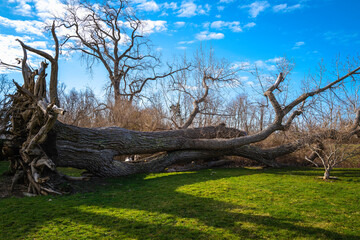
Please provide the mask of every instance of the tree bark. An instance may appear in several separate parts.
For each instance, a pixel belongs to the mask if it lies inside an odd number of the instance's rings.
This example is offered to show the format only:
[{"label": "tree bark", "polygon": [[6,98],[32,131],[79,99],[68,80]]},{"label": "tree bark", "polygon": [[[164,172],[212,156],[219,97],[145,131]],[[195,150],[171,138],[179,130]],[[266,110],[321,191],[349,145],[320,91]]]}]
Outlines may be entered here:
[{"label": "tree bark", "polygon": [[[219,145],[227,139],[241,138],[245,137],[245,132],[220,125],[216,127],[210,127],[170,131],[150,132],[139,132],[115,127],[90,129],[77,127],[57,122],[53,128],[55,137],[49,137],[51,143],[46,148],[54,150],[47,153],[54,161],[57,166],[72,167],[81,169],[85,169],[93,175],[102,176],[120,176],[138,173],[163,171],[167,167],[173,164],[185,163],[190,161],[205,160],[209,160],[225,156],[239,156],[254,160],[262,164],[269,166],[278,167],[282,165],[275,161],[278,157],[286,155],[304,147],[306,143],[314,140],[307,138],[277,147],[266,149],[250,145],[245,145],[228,149],[213,149],[209,148],[205,150],[197,149],[185,143],[205,139],[213,139],[219,141]],[[165,152],[165,153],[146,159],[141,163],[137,162],[121,162],[114,160],[114,156],[123,155],[157,153],[159,152]]]},{"label": "tree bark", "polygon": [[325,169],[323,179],[326,180],[330,179],[330,173],[331,169],[327,167],[325,167]]},{"label": "tree bark", "polygon": [[[153,132],[139,132],[116,127],[90,129],[77,127],[57,122],[54,127],[52,135],[51,133],[46,148],[50,150],[47,153],[54,161],[57,166],[69,167],[73,167],[86,170],[93,175],[105,177],[108,176],[121,176],[138,173],[159,172],[173,164],[184,164],[193,161],[203,160],[208,161],[227,156],[238,156],[253,160],[263,165],[274,167],[280,167],[284,165],[276,161],[278,158],[287,155],[318,141],[319,138],[329,134],[327,132],[304,137],[293,142],[270,148],[265,149],[254,145],[248,144],[231,148],[218,148],[212,149],[210,145],[207,149],[199,149],[194,145],[187,144],[193,141],[209,140],[218,141],[218,144],[235,139],[246,138],[245,132],[220,125],[215,127],[210,127]],[[114,160],[115,156],[121,155],[148,154],[159,153],[163,153],[145,159],[141,162],[122,162]]]},{"label": "tree bark", "polygon": [[[46,153],[55,161],[56,166],[69,166],[87,170],[95,175],[102,176],[119,176],[142,172],[160,171],[174,162],[192,160],[196,158],[202,159],[221,155],[222,151],[195,151],[187,146],[185,143],[192,139],[238,138],[244,136],[245,132],[235,129],[227,128],[223,125],[213,127],[209,127],[190,129],[185,129],[170,131],[148,132],[139,132],[115,127],[90,129],[77,127],[57,122],[54,127],[52,135],[47,144],[47,149],[53,149]],[[159,152],[168,152],[167,154],[148,159],[146,164],[119,162],[113,159],[115,156],[122,155],[158,153]]]}]

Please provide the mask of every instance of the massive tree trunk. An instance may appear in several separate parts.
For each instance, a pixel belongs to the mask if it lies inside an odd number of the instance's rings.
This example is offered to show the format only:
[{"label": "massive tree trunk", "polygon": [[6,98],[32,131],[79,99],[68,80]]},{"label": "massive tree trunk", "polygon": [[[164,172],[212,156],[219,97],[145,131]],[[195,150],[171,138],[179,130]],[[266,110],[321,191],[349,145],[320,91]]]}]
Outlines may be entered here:
[{"label": "massive tree trunk", "polygon": [[[57,122],[54,128],[54,136],[48,145],[53,144],[52,150],[48,153],[54,160],[57,166],[70,166],[87,170],[93,174],[99,176],[119,176],[142,172],[161,171],[172,164],[180,162],[184,162],[192,160],[217,157],[221,155],[222,151],[197,151],[189,145],[190,140],[224,138],[238,138],[244,136],[244,132],[239,130],[225,127],[225,125],[220,125],[216,127],[209,127],[169,131],[149,132],[139,132],[115,127],[90,129],[67,125]],[[145,160],[141,163],[136,163],[120,162],[113,159],[118,155],[147,154],[158,153],[160,152],[167,152]]]},{"label": "massive tree trunk", "polygon": [[[318,134],[311,137],[305,137],[294,142],[276,147],[265,149],[248,144],[227,148],[226,143],[242,138],[246,139],[245,132],[220,125],[216,127],[209,127],[169,131],[151,132],[139,132],[115,127],[90,129],[77,127],[57,122],[54,127],[54,134],[47,148],[49,150],[48,155],[51,156],[57,166],[72,167],[81,169],[85,169],[92,174],[98,176],[122,176],[136,173],[155,172],[159,172],[173,164],[186,163],[193,161],[203,160],[207,161],[220,158],[224,156],[239,156],[254,160],[264,165],[277,167],[282,165],[275,160],[280,157],[291,153],[318,139]],[[163,153],[144,159],[140,162],[121,162],[113,159],[119,155],[146,154],[159,153]],[[212,140],[217,141],[219,147],[212,149],[210,145],[207,149],[199,149],[196,143],[203,140]]]}]

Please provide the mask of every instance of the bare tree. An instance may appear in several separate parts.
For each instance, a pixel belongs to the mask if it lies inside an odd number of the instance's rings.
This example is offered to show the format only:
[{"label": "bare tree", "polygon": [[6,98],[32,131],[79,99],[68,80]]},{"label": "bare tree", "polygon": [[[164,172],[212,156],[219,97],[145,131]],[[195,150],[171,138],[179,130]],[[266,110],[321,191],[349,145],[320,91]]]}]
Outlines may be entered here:
[{"label": "bare tree", "polygon": [[63,108],[67,110],[67,115],[61,116],[60,120],[65,123],[77,126],[90,127],[96,126],[96,123],[93,121],[99,121],[101,117],[99,114],[99,103],[94,93],[90,88],[87,88],[83,91],[77,91],[73,89],[67,94],[64,93],[62,97],[62,102]]},{"label": "bare tree", "polygon": [[121,0],[113,2],[107,1],[103,2],[75,1],[75,3],[70,1],[67,5],[65,16],[57,19],[61,27],[65,27],[69,30],[69,34],[65,37],[64,42],[72,41],[72,49],[81,52],[86,60],[87,67],[91,69],[94,63],[99,62],[104,66],[107,71],[110,82],[110,87],[113,91],[115,102],[122,100],[126,100],[130,102],[144,90],[148,82],[166,78],[178,70],[174,70],[169,65],[167,71],[162,73],[158,73],[161,66],[160,61],[159,54],[154,51],[146,31],[147,23],[137,18],[127,0]]},{"label": "bare tree", "polygon": [[3,147],[5,140],[5,135],[8,131],[10,126],[7,117],[7,115],[11,106],[11,97],[10,95],[12,91],[13,90],[12,85],[8,78],[6,74],[0,74],[0,161],[4,160],[5,158],[1,150]]},{"label": "bare tree", "polygon": [[[354,121],[350,127],[337,131],[333,129],[324,133],[320,134],[315,144],[309,144],[308,146],[312,153],[310,157],[305,156],[305,159],[313,164],[318,167],[320,165],[324,167],[324,174],[323,179],[325,180],[330,179],[330,173],[333,168],[341,163],[350,159],[360,154],[360,147],[354,146],[348,143],[351,137],[360,133],[360,110],[359,110]],[[320,159],[320,164],[316,161],[316,159]]]},{"label": "bare tree", "polygon": [[1,123],[0,128],[0,133],[1,135],[1,130],[5,127],[3,126],[7,124],[4,123],[4,118],[9,106],[10,94],[13,88],[11,83],[6,74],[0,74],[0,119]]},{"label": "bare tree", "polygon": [[[214,101],[216,93],[218,87],[222,85],[240,84],[238,73],[239,69],[233,69],[230,63],[223,59],[220,60],[215,57],[214,52],[212,48],[208,49],[201,46],[195,54],[193,60],[188,63],[185,55],[182,65],[184,66],[178,68],[183,70],[175,73],[172,79],[168,82],[168,86],[165,91],[168,92],[175,93],[170,107],[171,113],[171,120],[177,129],[185,129],[192,125],[195,119],[199,115],[222,115],[218,112],[209,112]],[[191,65],[192,67],[190,72],[187,66]]]},{"label": "bare tree", "polygon": [[[227,122],[229,126],[232,126],[238,129],[243,129],[247,133],[253,133],[263,129],[264,123],[264,109],[261,104],[260,107],[256,102],[252,102],[247,95],[241,94],[229,103],[227,107],[227,113],[231,116]],[[257,122],[255,121],[258,116],[259,120]]]},{"label": "bare tree", "polygon": [[[315,165],[324,167],[324,174],[323,179],[329,179],[331,170],[336,166],[352,158],[360,153],[359,148],[351,144],[351,138],[360,133],[359,126],[360,121],[359,89],[355,77],[349,82],[340,84],[335,88],[319,96],[318,100],[313,102],[309,106],[308,116],[304,120],[307,125],[308,131],[317,132],[319,137],[317,138],[315,143],[307,145],[311,152],[311,156],[305,156],[305,159]],[[339,73],[344,66],[338,62],[336,62],[332,75],[339,77]],[[321,64],[318,73],[318,77],[323,79],[327,72]],[[353,61],[347,63],[351,65]]]}]

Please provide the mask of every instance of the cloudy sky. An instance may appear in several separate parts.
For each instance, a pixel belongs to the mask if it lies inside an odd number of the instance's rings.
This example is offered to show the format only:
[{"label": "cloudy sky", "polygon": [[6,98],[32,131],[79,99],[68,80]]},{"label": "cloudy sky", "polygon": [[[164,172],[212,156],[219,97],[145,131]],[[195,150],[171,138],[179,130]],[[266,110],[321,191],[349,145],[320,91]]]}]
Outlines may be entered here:
[{"label": "cloudy sky", "polygon": [[[216,0],[212,1],[192,0],[177,1],[149,0],[134,0],[135,7],[140,18],[147,21],[147,31],[157,50],[161,52],[165,60],[181,54],[192,54],[202,43],[212,47],[218,57],[225,58],[235,64],[254,64],[266,70],[274,70],[274,62],[278,59],[285,56],[294,60],[296,64],[294,78],[303,78],[306,73],[315,70],[317,65],[322,59],[327,63],[333,61],[338,57],[354,56],[359,53],[360,46],[359,19],[360,1],[354,0],[244,0]],[[44,22],[47,22],[52,15],[61,13],[62,7],[60,0],[1,0],[0,5],[0,59],[4,62],[13,63],[16,57],[21,57],[21,50],[15,39],[19,38],[31,45],[40,49],[51,49],[51,44],[48,40],[48,34],[43,31]],[[89,76],[77,55],[63,56],[60,65],[60,81],[65,83],[69,87],[82,88],[88,86],[94,87],[96,91],[100,92],[106,80],[106,74],[100,66],[93,76]],[[1,73],[6,73],[20,81],[19,75],[0,68]]]}]

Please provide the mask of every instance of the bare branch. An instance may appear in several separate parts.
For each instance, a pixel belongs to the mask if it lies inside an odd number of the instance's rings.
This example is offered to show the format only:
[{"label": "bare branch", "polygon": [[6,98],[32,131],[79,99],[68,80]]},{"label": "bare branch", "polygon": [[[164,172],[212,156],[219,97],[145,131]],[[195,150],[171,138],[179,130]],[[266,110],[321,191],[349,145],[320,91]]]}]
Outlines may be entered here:
[{"label": "bare branch", "polygon": [[294,107],[306,100],[308,98],[319,94],[333,87],[337,84],[341,82],[359,71],[360,69],[360,67],[357,67],[357,68],[351,71],[345,75],[330,83],[324,87],[311,92],[308,92],[303,94],[296,99],[285,107],[284,109],[284,113],[286,114],[291,111]]}]

